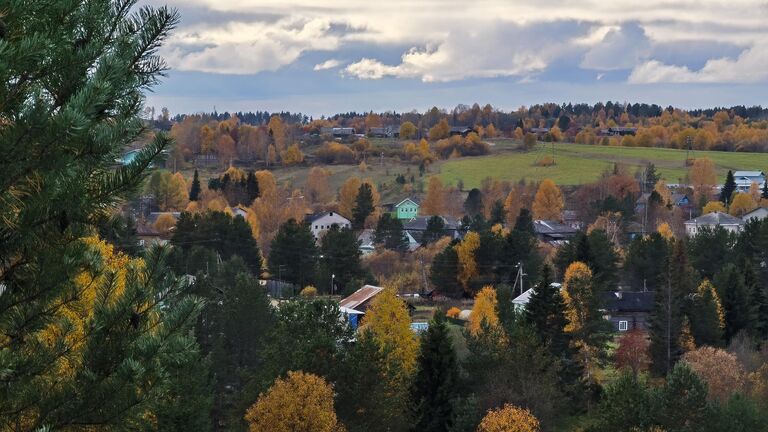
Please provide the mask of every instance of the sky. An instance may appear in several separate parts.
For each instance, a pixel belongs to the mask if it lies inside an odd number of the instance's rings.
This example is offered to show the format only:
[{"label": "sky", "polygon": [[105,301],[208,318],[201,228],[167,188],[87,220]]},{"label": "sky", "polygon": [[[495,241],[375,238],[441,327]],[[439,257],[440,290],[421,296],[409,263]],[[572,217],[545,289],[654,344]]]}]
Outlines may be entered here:
[{"label": "sky", "polygon": [[172,113],[252,111],[260,110],[301,112],[316,117],[351,111],[424,111],[434,106],[450,109],[459,104],[490,104],[505,111],[542,102],[643,102],[687,108],[740,105],[768,105],[768,0],[613,0],[609,1],[579,0],[418,0],[143,0],[141,4],[166,5],[178,9],[182,20],[160,51],[170,68],[168,75],[147,97],[147,106],[168,107]]}]

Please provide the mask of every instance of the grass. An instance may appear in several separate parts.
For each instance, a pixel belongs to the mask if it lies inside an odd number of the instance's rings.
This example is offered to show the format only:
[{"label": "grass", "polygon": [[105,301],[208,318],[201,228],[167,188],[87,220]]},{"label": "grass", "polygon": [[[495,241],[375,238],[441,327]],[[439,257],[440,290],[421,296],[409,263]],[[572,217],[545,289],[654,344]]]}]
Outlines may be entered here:
[{"label": "grass", "polygon": [[[612,167],[614,163],[619,162],[629,167],[631,172],[641,168],[648,162],[654,163],[661,175],[669,183],[683,183],[687,173],[685,162],[686,151],[673,149],[612,147],[575,144],[539,144],[533,151],[527,152],[514,151],[506,140],[494,147],[493,154],[487,156],[449,160],[436,165],[437,174],[444,183],[456,184],[457,180],[462,180],[466,188],[478,187],[483,179],[490,176],[502,180],[516,181],[522,179],[539,181],[548,178],[561,185],[578,185],[596,180],[602,172]],[[727,170],[765,170],[768,166],[768,153],[719,152],[715,151],[694,151],[693,158],[707,157],[713,160],[718,171],[718,177],[724,177]],[[554,146],[555,165],[546,167],[537,166],[535,162],[551,154]]]}]

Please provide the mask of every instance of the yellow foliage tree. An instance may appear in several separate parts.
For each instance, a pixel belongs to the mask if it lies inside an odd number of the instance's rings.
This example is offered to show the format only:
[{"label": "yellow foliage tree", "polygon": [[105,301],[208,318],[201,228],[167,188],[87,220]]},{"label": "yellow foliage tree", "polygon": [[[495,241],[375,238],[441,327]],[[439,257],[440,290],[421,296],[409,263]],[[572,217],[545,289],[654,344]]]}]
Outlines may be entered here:
[{"label": "yellow foliage tree", "polygon": [[289,166],[295,165],[303,163],[304,159],[304,155],[297,144],[291,144],[285,152],[284,150],[281,154],[282,161],[284,165]]},{"label": "yellow foliage tree", "polygon": [[316,297],[318,292],[316,287],[309,285],[305,287],[304,287],[299,294],[301,297],[305,298],[309,298]]},{"label": "yellow foliage tree", "polygon": [[654,191],[658,193],[661,198],[662,203],[666,206],[670,205],[672,198],[671,193],[664,180],[658,180],[654,187]]},{"label": "yellow foliage tree", "polygon": [[166,213],[162,213],[164,214],[159,215],[157,219],[154,224],[154,229],[161,233],[167,233],[171,231],[171,229],[176,225],[176,220],[172,214]]},{"label": "yellow foliage tree", "polygon": [[729,212],[731,215],[739,217],[757,208],[757,204],[749,193],[736,193],[733,198],[729,208]]},{"label": "yellow foliage tree", "polygon": [[697,158],[689,170],[688,176],[691,184],[697,197],[709,197],[712,192],[712,187],[717,183],[715,167],[713,162],[708,158]]},{"label": "yellow foliage tree", "polygon": [[415,372],[416,362],[419,346],[413,332],[410,327],[410,318],[404,301],[397,297],[395,289],[387,288],[375,297],[367,311],[361,327],[361,331],[372,337],[379,347],[380,351],[385,355],[384,366],[388,373],[396,374],[400,371],[404,375],[400,378],[406,378]]},{"label": "yellow foliage tree", "polygon": [[662,235],[665,239],[669,240],[674,238],[674,234],[669,224],[665,222],[662,222],[657,228],[657,232]]},{"label": "yellow foliage tree", "polygon": [[541,183],[535,196],[532,208],[535,219],[546,220],[560,220],[562,216],[562,211],[564,207],[564,201],[562,193],[553,181],[549,179],[545,179]]},{"label": "yellow foliage tree", "polygon": [[563,294],[564,300],[566,307],[566,316],[568,319],[568,324],[565,329],[568,332],[575,333],[584,327],[588,318],[587,315],[589,308],[590,298],[593,294],[592,283],[592,272],[586,264],[579,261],[570,264],[566,270],[564,279]]},{"label": "yellow foliage tree", "polygon": [[720,329],[724,329],[725,325],[725,316],[724,311],[721,300],[714,286],[708,279],[704,279],[698,287],[697,290],[699,296],[704,297],[706,293],[706,295],[710,296],[713,300],[716,306],[718,318],[718,322]]},{"label": "yellow foliage tree", "polygon": [[720,201],[709,201],[703,208],[701,213],[706,214],[714,212],[721,212],[725,213],[727,211],[724,204]]},{"label": "yellow foliage tree", "polygon": [[423,215],[442,215],[445,210],[445,190],[441,181],[437,176],[432,176],[429,181],[426,195],[421,204],[420,210]]},{"label": "yellow foliage tree", "polygon": [[476,250],[480,247],[480,241],[479,234],[473,231],[469,231],[461,242],[455,246],[459,262],[459,270],[458,279],[466,291],[469,287],[469,281],[478,273],[475,255]]},{"label": "yellow foliage tree", "polygon": [[486,129],[485,130],[486,136],[489,138],[493,138],[497,136],[497,131],[493,123],[490,123]]},{"label": "yellow foliage tree", "polygon": [[274,146],[277,153],[281,153],[285,149],[287,140],[287,136],[284,124],[282,120],[279,116],[275,115],[271,117],[269,122],[267,126],[270,134],[272,137]]},{"label": "yellow foliage tree", "polygon": [[501,408],[488,411],[478,427],[477,432],[536,432],[540,431],[540,422],[529,410],[517,407],[510,404],[506,404]]},{"label": "yellow foliage tree", "polygon": [[325,432],[340,432],[344,430],[343,426],[339,423],[333,406],[334,400],[333,387],[322,378],[315,375],[298,371],[300,372],[288,372],[287,378],[278,378],[269,390],[265,393],[260,395],[256,403],[247,410],[245,417],[251,432],[261,432],[265,431],[280,432],[310,431]]},{"label": "yellow foliage tree", "polygon": [[455,319],[459,317],[461,310],[458,308],[454,306],[449,309],[446,313],[447,317]]},{"label": "yellow foliage tree", "polygon": [[304,187],[306,196],[307,196],[311,204],[323,204],[332,200],[332,194],[329,181],[331,174],[329,170],[319,167],[313,167],[309,173]]},{"label": "yellow foliage tree", "polygon": [[365,161],[361,161],[359,165],[358,166],[358,170],[362,173],[366,172],[368,169],[368,167]]},{"label": "yellow foliage tree", "polygon": [[352,210],[356,204],[356,200],[359,189],[362,182],[358,177],[349,177],[342,185],[339,190],[339,195],[338,199],[339,205],[338,209],[339,213],[348,218],[352,218]]},{"label": "yellow foliage tree", "polygon": [[405,121],[407,122],[402,123],[399,130],[399,134],[401,139],[411,139],[415,137],[417,133],[417,129],[415,125],[409,121]]},{"label": "yellow foliage tree", "polygon": [[499,319],[497,311],[497,305],[498,303],[496,290],[490,286],[485,286],[476,296],[469,322],[469,329],[470,333],[476,336],[482,331],[484,322],[486,326],[494,327],[499,324]]}]

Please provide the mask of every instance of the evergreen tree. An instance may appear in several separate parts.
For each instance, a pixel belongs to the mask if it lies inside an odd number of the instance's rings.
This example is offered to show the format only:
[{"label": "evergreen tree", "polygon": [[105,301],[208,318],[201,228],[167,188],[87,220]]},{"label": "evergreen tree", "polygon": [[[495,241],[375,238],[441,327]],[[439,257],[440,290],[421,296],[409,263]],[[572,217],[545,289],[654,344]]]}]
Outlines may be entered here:
[{"label": "evergreen tree", "polygon": [[490,214],[490,219],[489,221],[491,225],[499,224],[503,224],[506,219],[506,211],[504,208],[504,203],[500,200],[496,200],[493,204]]},{"label": "evergreen tree", "polygon": [[450,334],[444,316],[441,312],[436,312],[426,332],[422,335],[420,353],[418,359],[418,369],[414,382],[412,393],[412,398],[415,405],[415,428],[424,431],[445,431],[453,416],[451,401],[458,395],[458,365]]},{"label": "evergreen tree", "polygon": [[761,197],[763,199],[768,199],[768,181],[767,181],[763,183]]},{"label": "evergreen tree", "polygon": [[723,330],[721,320],[722,307],[718,295],[713,286],[708,280],[704,280],[699,287],[691,305],[689,316],[691,329],[696,345],[720,346],[723,342]]},{"label": "evergreen tree", "polygon": [[688,251],[692,267],[698,272],[701,277],[712,280],[714,276],[725,264],[735,262],[736,254],[732,253],[735,248],[737,240],[736,235],[726,230],[722,226],[718,226],[713,229],[706,227],[699,229],[696,235],[688,239]]},{"label": "evergreen tree", "polygon": [[654,164],[649,162],[646,167],[644,173],[645,182],[644,187],[644,191],[652,191],[660,178],[657,172]]},{"label": "evergreen tree", "polygon": [[561,295],[559,287],[552,285],[552,268],[547,264],[543,264],[539,283],[535,286],[525,309],[525,317],[533,330],[541,339],[544,344],[549,347],[551,354],[559,356],[567,350],[569,342],[564,330],[568,320],[565,315],[565,304]]},{"label": "evergreen tree", "polygon": [[353,226],[357,229],[362,229],[364,225],[366,218],[373,212],[374,208],[372,189],[370,184],[366,183],[362,183],[359,188],[355,202],[355,206],[352,210],[353,221]]},{"label": "evergreen tree", "polygon": [[505,244],[502,251],[503,257],[502,262],[504,265],[500,267],[506,276],[506,280],[511,281],[515,279],[518,268],[516,267],[520,262],[523,266],[523,270],[529,275],[525,279],[529,284],[534,284],[538,281],[541,264],[541,258],[538,252],[538,241],[535,235],[531,214],[529,210],[522,208],[517,218],[513,230],[507,235]]},{"label": "evergreen tree", "polygon": [[383,245],[385,248],[396,251],[403,252],[407,251],[409,246],[409,241],[403,228],[402,222],[398,219],[393,217],[388,213],[384,213],[379,219],[374,235],[374,242]]},{"label": "evergreen tree", "polygon": [[749,330],[751,322],[751,318],[750,291],[744,281],[744,274],[736,265],[728,263],[717,274],[714,279],[714,284],[722,301],[725,317],[725,331],[724,333],[726,341],[730,341],[739,332],[743,330]]},{"label": "evergreen tree", "polygon": [[195,168],[193,179],[190,190],[189,195],[189,201],[198,201],[200,197],[201,190],[201,186],[199,178],[198,170]]},{"label": "evergreen tree", "polygon": [[[0,283],[4,288],[0,297],[3,383],[0,387],[0,413],[4,426],[17,431],[83,429],[99,430],[144,429],[147,414],[157,410],[173,381],[169,371],[195,355],[196,347],[189,330],[201,305],[185,295],[187,287],[168,275],[165,252],[150,252],[142,262],[114,254],[106,244],[86,237],[92,234],[98,216],[114,209],[116,205],[138,192],[149,166],[171,143],[166,134],[157,132],[131,162],[116,168],[114,162],[132,142],[146,142],[146,127],[140,117],[146,90],[156,83],[166,66],[156,52],[179,19],[175,10],[145,6],[138,12],[131,3],[96,0],[87,2],[69,1],[48,3],[4,2],[0,30],[1,129],[0,143],[0,227]],[[84,285],[77,275],[100,275]]]},{"label": "evergreen tree", "polygon": [[668,431],[696,431],[705,430],[709,415],[709,405],[707,401],[707,384],[698,377],[685,363],[681,361],[668,374],[665,384],[653,394],[653,404],[652,411],[656,417],[655,423]]},{"label": "evergreen tree", "polygon": [[430,279],[434,289],[443,294],[452,297],[459,297],[463,293],[463,289],[457,278],[459,270],[459,266],[458,255],[455,249],[455,243],[453,243],[434,256],[430,272]]},{"label": "evergreen tree", "polygon": [[[347,228],[341,229],[334,223],[329,230],[324,233],[321,239],[317,287],[328,293],[340,294],[354,291],[359,287],[361,280],[365,275],[360,258],[359,242],[353,231]],[[333,278],[334,287],[332,291],[330,284]]]},{"label": "evergreen tree", "polygon": [[139,255],[141,251],[136,225],[132,215],[117,214],[111,217],[100,217],[97,221],[97,225],[99,237],[111,244],[118,250],[130,255],[135,256]]},{"label": "evergreen tree", "polygon": [[256,176],[253,171],[249,171],[246,180],[246,185],[247,205],[250,205],[254,200],[260,196],[260,191],[258,181]]},{"label": "evergreen tree", "polygon": [[669,242],[657,232],[654,232],[649,235],[635,237],[629,245],[624,265],[625,272],[633,287],[638,290],[646,289],[651,290],[661,289],[664,279],[664,265],[669,249]]},{"label": "evergreen tree", "polygon": [[429,244],[439,239],[445,235],[445,224],[443,218],[436,215],[429,218],[427,222],[426,228],[422,236],[421,244],[424,246]]},{"label": "evergreen tree", "polygon": [[470,190],[464,203],[464,207],[465,215],[472,217],[482,213],[483,209],[483,200],[482,193],[478,188],[474,188]]},{"label": "evergreen tree", "polygon": [[752,289],[751,295],[751,299],[753,323],[753,330],[756,337],[762,340],[768,339],[768,290],[761,284],[755,284]]},{"label": "evergreen tree", "polygon": [[723,203],[727,206],[730,204],[733,193],[736,191],[736,185],[733,173],[730,169],[726,175],[726,179],[721,191],[719,199]]},{"label": "evergreen tree", "polygon": [[644,379],[626,370],[613,382],[606,387],[601,403],[595,411],[595,424],[589,431],[596,432],[632,432],[640,430],[646,430],[652,425],[653,417],[652,395]]},{"label": "evergreen tree", "polygon": [[302,287],[313,283],[314,279],[318,255],[315,240],[308,224],[298,222],[293,218],[281,225],[274,239],[272,240],[268,262],[270,274],[277,276],[282,280],[290,282]]},{"label": "evergreen tree", "polygon": [[662,376],[669,372],[682,354],[679,342],[684,314],[685,300],[692,291],[691,283],[694,276],[688,262],[684,243],[678,240],[673,246],[665,267],[665,279],[656,291],[654,309],[651,315],[649,332],[650,338],[650,344],[649,351],[651,359],[651,369],[657,375]]},{"label": "evergreen tree", "polygon": [[525,208],[522,208],[519,213],[514,226],[513,230],[527,233],[531,235],[535,235],[535,227],[534,227],[532,215],[529,209]]}]

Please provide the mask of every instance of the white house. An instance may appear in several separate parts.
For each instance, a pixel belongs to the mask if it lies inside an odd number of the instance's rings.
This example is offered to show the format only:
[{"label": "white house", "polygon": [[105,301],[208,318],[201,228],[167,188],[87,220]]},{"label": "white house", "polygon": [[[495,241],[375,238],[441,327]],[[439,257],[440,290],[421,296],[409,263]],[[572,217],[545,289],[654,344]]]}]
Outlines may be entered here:
[{"label": "white house", "polygon": [[765,219],[768,215],[768,208],[763,207],[759,207],[747,213],[742,216],[742,219],[746,222],[752,219],[761,220]]},{"label": "white house", "polygon": [[720,212],[712,212],[687,221],[684,223],[687,235],[690,236],[695,236],[701,229],[706,228],[713,229],[719,226],[729,231],[736,233],[740,232],[743,228],[745,221],[740,218],[732,216],[728,214]]},{"label": "white house", "polygon": [[323,213],[319,213],[307,216],[306,221],[310,226],[311,231],[315,239],[319,239],[324,232],[330,229],[333,224],[338,225],[339,228],[351,228],[351,221],[335,212],[325,212]]},{"label": "white house", "polygon": [[740,192],[744,192],[749,191],[752,183],[756,183],[761,189],[765,182],[765,174],[760,171],[737,171],[733,173],[736,186],[736,190]]}]

